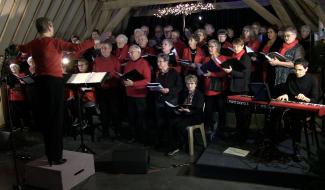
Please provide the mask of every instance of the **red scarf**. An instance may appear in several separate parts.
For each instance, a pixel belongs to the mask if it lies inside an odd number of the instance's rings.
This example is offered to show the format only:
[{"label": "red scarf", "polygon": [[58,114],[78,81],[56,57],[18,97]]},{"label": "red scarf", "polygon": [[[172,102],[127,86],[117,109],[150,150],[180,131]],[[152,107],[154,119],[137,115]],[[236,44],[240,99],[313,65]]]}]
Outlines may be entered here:
[{"label": "red scarf", "polygon": [[239,61],[245,52],[244,48],[243,50],[242,50],[238,53],[233,53],[232,58],[237,59]]},{"label": "red scarf", "polygon": [[299,43],[297,39],[296,40],[289,44],[285,43],[284,42],[280,51],[281,56],[282,55],[286,55],[284,54],[290,49],[297,45]]}]

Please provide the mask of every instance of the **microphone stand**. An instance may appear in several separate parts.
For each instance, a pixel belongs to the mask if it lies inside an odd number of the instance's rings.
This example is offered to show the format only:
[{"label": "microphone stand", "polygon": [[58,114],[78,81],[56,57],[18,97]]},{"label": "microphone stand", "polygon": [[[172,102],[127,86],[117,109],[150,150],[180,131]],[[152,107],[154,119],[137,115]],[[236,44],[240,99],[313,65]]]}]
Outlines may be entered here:
[{"label": "microphone stand", "polygon": [[[8,107],[8,111],[9,131],[9,135],[10,147],[12,154],[12,159],[14,164],[15,176],[16,180],[16,184],[13,185],[13,189],[16,190],[21,190],[23,189],[23,185],[20,179],[20,175],[17,164],[17,153],[15,139],[15,131],[13,130],[12,111],[9,100],[9,98],[6,98],[6,102]],[[8,96],[9,94],[9,90],[7,87],[7,77],[2,78],[2,82],[6,85],[7,90],[6,91]]]},{"label": "microphone stand", "polygon": [[[12,110],[10,104],[10,102],[8,96],[10,95],[9,90],[9,88],[7,88],[8,84],[8,72],[6,72],[5,67],[8,60],[9,55],[8,54],[6,50],[4,60],[2,64],[1,71],[1,82],[5,85],[7,96],[6,101],[8,108],[8,114],[7,118],[8,118],[9,125],[7,125],[9,129],[9,139],[10,147],[12,154],[12,162],[13,160],[15,174],[16,184],[13,184],[13,190],[21,190],[25,189],[23,186],[23,184],[19,176],[21,176],[20,175],[17,164],[17,153],[15,139],[15,132],[13,129]],[[30,158],[30,156],[22,156],[22,158]]]}]

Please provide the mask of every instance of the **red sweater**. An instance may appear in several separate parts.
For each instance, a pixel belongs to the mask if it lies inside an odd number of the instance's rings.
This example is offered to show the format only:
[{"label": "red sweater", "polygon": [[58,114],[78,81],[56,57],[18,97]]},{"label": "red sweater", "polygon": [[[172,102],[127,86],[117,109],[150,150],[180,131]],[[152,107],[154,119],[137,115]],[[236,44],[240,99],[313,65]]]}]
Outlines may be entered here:
[{"label": "red sweater", "polygon": [[[209,77],[204,77],[204,94],[207,96],[212,96],[217,95],[222,93],[222,91],[218,91],[210,90],[211,78],[224,78],[223,83],[223,85],[222,83],[224,90],[226,87],[226,77],[227,75],[223,70],[219,63],[215,63],[217,62],[214,60],[215,64],[219,67],[221,71],[217,72],[211,72],[211,76]],[[227,56],[221,55],[217,57],[220,61],[221,63],[229,59]],[[206,60],[205,64],[209,63],[207,62],[212,58]]]},{"label": "red sweater", "polygon": [[121,66],[119,61],[114,55],[110,55],[110,56],[106,58],[102,56],[96,58],[93,70],[95,72],[106,72],[108,73],[110,77],[102,86],[103,88],[107,89],[111,87],[116,87],[119,83],[119,78],[116,72],[121,72]]},{"label": "red sweater", "polygon": [[126,87],[126,92],[127,96],[132,97],[142,98],[146,97],[147,93],[147,82],[148,84],[151,80],[151,72],[149,64],[145,59],[141,58],[135,61],[130,60],[125,67],[124,73],[125,72],[126,73],[131,71],[135,69],[141,74],[144,76],[144,79],[139,81],[132,81],[134,82],[134,86],[132,86]]},{"label": "red sweater", "polygon": [[115,54],[115,55],[120,62],[121,64],[129,60],[129,55],[128,53],[129,47],[127,44],[122,48],[117,48]]},{"label": "red sweater", "polygon": [[23,52],[31,54],[34,60],[35,64],[35,70],[37,75],[47,75],[57,77],[63,77],[63,72],[61,64],[62,58],[62,51],[66,51],[77,52],[90,48],[95,45],[93,40],[89,40],[84,42],[80,44],[75,44],[59,39],[48,37],[43,37],[35,39],[28,43],[24,45],[19,46],[19,50]]},{"label": "red sweater", "polygon": [[141,48],[141,55],[154,55],[152,56],[157,55],[156,50],[152,47],[148,46],[144,48]]},{"label": "red sweater", "polygon": [[[194,59],[195,60],[192,60],[192,56],[191,51],[189,47],[188,47],[186,48],[185,48],[182,55],[182,59],[184,60],[188,60],[196,64],[201,64],[203,63],[205,59],[205,55],[202,49],[198,47],[197,46],[196,53]],[[186,66],[182,68],[182,72],[186,75],[189,70],[193,71],[196,70],[195,68],[187,67]]]},{"label": "red sweater", "polygon": [[[7,87],[9,90],[9,97],[8,97],[10,101],[23,101],[25,100],[25,96],[23,88],[21,83],[17,80],[15,84],[14,83],[14,87],[10,88],[8,85]],[[25,73],[19,73],[18,77],[24,77],[25,75]]]},{"label": "red sweater", "polygon": [[185,47],[186,49],[186,46],[184,42],[179,39],[178,41],[173,43],[173,45],[177,52],[179,56],[183,55],[183,51]]}]

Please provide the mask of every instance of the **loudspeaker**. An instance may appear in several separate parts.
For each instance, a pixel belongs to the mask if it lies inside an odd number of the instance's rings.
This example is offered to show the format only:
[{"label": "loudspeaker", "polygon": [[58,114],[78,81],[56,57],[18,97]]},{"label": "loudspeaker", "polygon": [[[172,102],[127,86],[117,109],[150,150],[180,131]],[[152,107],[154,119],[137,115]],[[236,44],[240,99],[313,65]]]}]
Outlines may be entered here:
[{"label": "loudspeaker", "polygon": [[8,150],[10,147],[10,132],[6,131],[2,131],[1,129],[0,134],[0,150]]},{"label": "loudspeaker", "polygon": [[117,150],[113,151],[112,156],[112,164],[114,171],[118,173],[137,174],[144,174],[148,171],[150,163],[150,158],[149,151],[146,149],[128,149],[124,150]]}]

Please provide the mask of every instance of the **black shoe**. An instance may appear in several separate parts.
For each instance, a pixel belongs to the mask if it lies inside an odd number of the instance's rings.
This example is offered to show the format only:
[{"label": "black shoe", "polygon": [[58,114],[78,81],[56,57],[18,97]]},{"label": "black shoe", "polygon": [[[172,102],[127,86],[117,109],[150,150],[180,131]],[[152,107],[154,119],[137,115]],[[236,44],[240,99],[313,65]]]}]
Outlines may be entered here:
[{"label": "black shoe", "polygon": [[136,142],[136,139],[134,138],[132,138],[128,140],[127,143],[131,144]]},{"label": "black shoe", "polygon": [[63,164],[68,160],[63,158],[58,160],[49,161],[49,164],[50,166],[55,165],[62,165]]},{"label": "black shoe", "polygon": [[177,153],[181,150],[178,149],[174,149],[176,150],[173,150],[167,153],[168,156],[173,156],[177,154],[175,153]]}]

